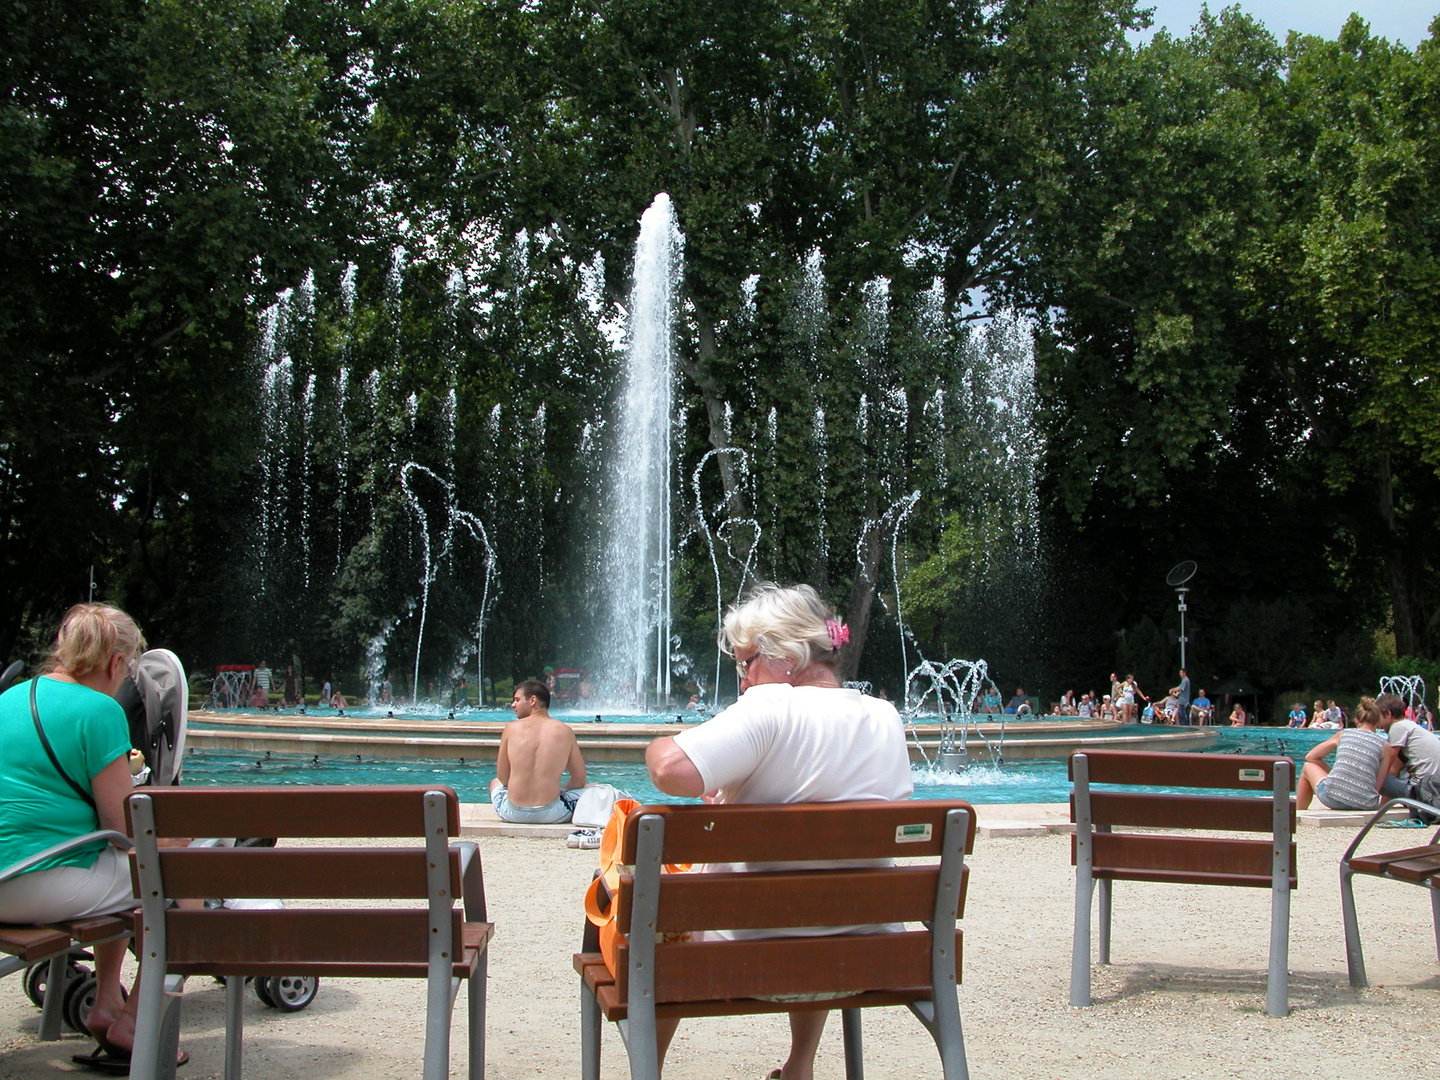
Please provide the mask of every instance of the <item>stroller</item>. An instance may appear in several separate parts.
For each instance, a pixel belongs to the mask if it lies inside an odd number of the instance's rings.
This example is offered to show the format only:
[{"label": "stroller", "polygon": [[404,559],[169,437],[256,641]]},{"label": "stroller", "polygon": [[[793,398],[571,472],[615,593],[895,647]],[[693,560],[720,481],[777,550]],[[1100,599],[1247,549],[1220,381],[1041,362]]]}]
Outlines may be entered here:
[{"label": "stroller", "polygon": [[[183,763],[187,718],[188,685],[183,665],[172,651],[154,648],[141,655],[135,674],[125,680],[115,696],[127,715],[132,747],[144,757],[139,761],[132,753],[132,772],[135,785],[173,786],[179,784]],[[62,1016],[68,1028],[86,1034],[85,1021],[95,1000],[98,982],[92,966],[94,954],[76,945],[69,952]],[[287,976],[253,980],[256,996],[265,1006],[296,1012],[309,1006],[318,992],[319,978]],[[25,972],[25,993],[37,1007],[43,1007],[49,974],[48,961],[31,965]],[[274,846],[274,838],[224,839],[196,840],[195,846]],[[23,674],[23,664],[16,661],[0,675],[0,693]],[[249,901],[251,905],[267,902]]]}]

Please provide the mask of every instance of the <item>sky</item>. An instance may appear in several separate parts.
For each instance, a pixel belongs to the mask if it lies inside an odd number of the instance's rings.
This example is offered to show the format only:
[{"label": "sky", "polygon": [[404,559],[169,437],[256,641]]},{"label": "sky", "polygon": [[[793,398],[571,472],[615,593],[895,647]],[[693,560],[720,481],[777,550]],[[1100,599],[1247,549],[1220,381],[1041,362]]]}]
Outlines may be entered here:
[{"label": "sky", "polygon": [[[1370,25],[1372,34],[1397,41],[1413,50],[1428,35],[1428,26],[1440,12],[1440,0],[1238,0],[1242,9],[1262,22],[1282,43],[1289,29],[1334,40],[1351,12],[1358,12]],[[1155,27],[1164,27],[1177,36],[1184,36],[1198,19],[1202,0],[1144,0],[1136,6],[1153,6]],[[1234,0],[1210,0],[1210,12],[1216,14]],[[1149,31],[1140,39],[1148,40]]]}]

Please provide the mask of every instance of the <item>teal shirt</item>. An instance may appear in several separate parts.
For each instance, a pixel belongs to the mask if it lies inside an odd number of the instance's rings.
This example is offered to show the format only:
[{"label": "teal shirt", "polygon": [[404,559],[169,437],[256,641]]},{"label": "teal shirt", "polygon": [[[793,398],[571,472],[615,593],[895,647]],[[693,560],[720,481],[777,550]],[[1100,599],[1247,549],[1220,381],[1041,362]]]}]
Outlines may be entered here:
[{"label": "teal shirt", "polygon": [[[0,866],[8,866],[53,845],[99,828],[97,814],[55,770],[36,733],[29,704],[30,682],[20,683],[0,696]],[[59,762],[74,781],[89,791],[92,777],[130,750],[129,725],[122,707],[112,698],[83,686],[42,677],[37,684],[37,703],[42,726]],[[53,859],[36,869],[63,865],[92,866],[103,842]]]}]

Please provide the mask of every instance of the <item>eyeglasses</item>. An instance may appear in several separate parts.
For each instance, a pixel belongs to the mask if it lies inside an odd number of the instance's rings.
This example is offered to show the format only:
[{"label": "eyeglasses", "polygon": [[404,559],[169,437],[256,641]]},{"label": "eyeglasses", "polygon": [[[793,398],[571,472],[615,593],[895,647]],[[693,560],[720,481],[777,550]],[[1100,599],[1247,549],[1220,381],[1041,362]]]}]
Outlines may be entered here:
[{"label": "eyeglasses", "polygon": [[758,650],[747,658],[743,659],[736,657],[736,671],[740,678],[744,679],[747,675],[749,665],[761,657]]}]

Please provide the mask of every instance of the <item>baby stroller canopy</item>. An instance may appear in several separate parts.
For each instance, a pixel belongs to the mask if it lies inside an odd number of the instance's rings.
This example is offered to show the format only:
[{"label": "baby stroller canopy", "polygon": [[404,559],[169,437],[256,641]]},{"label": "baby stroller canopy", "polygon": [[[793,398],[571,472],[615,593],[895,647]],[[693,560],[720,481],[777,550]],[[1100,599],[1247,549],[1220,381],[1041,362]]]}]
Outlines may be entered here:
[{"label": "baby stroller canopy", "polygon": [[168,649],[151,649],[141,656],[134,676],[127,678],[115,695],[124,710],[129,722],[132,746],[143,752],[154,784],[165,786],[177,785],[183,762],[188,700],[188,686],[185,670],[179,658]]}]

